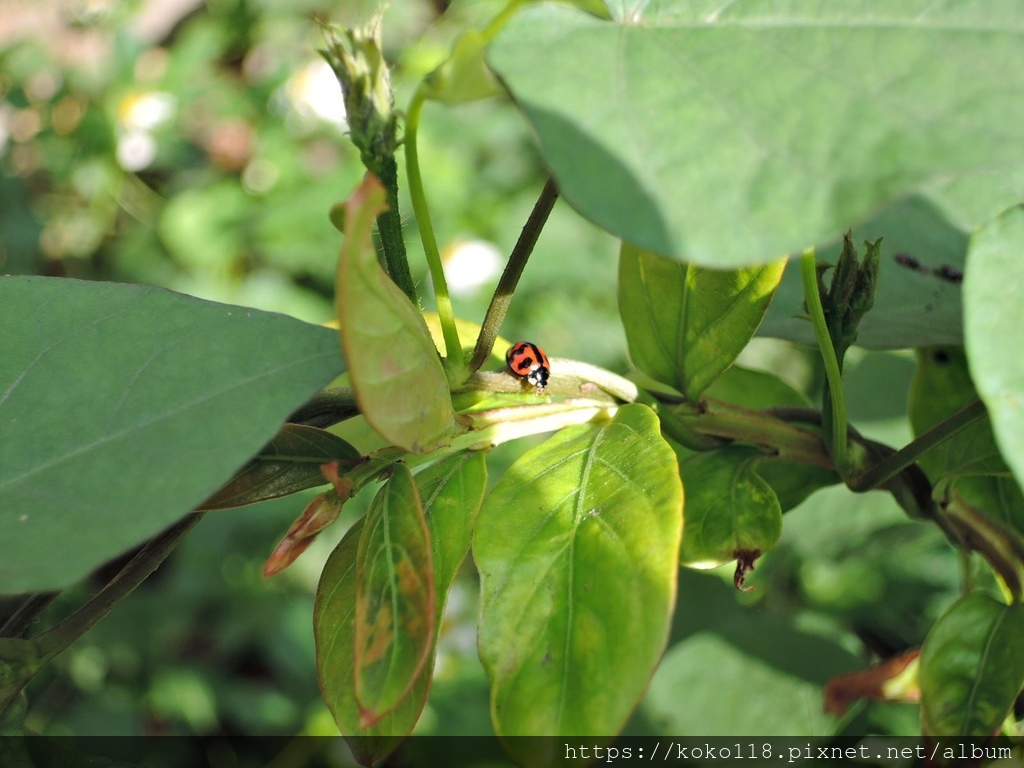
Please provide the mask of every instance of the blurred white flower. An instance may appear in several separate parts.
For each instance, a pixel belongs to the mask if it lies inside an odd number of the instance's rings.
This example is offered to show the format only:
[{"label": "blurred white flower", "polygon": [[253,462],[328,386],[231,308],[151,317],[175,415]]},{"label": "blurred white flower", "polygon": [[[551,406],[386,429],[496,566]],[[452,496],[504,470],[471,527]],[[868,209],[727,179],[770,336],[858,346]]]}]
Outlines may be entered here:
[{"label": "blurred white flower", "polygon": [[450,292],[454,295],[469,295],[493,279],[502,268],[502,254],[496,245],[488,241],[480,240],[465,240],[455,242],[446,247],[442,255],[446,278]]},{"label": "blurred white flower", "polygon": [[118,137],[116,153],[118,164],[127,171],[139,171],[147,167],[155,160],[157,153],[157,143],[150,133],[140,130],[125,131]]},{"label": "blurred white flower", "polygon": [[340,85],[329,65],[321,59],[315,59],[308,63],[291,77],[285,87],[286,97],[293,110],[306,119],[314,118],[334,125],[343,129],[347,127],[345,107]]},{"label": "blurred white flower", "polygon": [[150,132],[166,122],[173,116],[176,105],[174,96],[167,92],[148,91],[132,93],[124,97],[118,105],[117,114],[117,132],[118,136],[116,153],[118,162],[126,171],[139,171],[149,166],[157,157],[157,144]]},{"label": "blurred white flower", "polygon": [[152,131],[167,121],[173,116],[176,104],[174,96],[168,92],[154,91],[134,93],[123,98],[118,106],[118,127],[126,131]]}]

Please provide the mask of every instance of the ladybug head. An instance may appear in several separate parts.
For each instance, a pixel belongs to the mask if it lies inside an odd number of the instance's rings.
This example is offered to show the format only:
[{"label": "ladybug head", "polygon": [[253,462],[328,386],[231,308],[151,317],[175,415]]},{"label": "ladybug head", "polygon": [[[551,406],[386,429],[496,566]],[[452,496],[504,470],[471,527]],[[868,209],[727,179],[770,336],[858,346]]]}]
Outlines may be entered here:
[{"label": "ladybug head", "polygon": [[544,389],[548,382],[550,374],[548,368],[544,366],[537,366],[527,374],[526,379],[529,384],[539,389]]}]

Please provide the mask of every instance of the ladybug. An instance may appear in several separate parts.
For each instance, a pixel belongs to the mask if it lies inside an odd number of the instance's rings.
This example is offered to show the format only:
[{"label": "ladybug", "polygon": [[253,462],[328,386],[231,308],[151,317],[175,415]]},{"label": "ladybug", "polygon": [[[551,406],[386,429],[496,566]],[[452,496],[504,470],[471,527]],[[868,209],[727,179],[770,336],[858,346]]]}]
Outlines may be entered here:
[{"label": "ladybug", "polygon": [[545,389],[550,375],[550,366],[547,356],[537,345],[530,342],[520,341],[512,345],[506,353],[506,361],[511,373],[520,378],[525,379],[527,383],[540,390]]}]

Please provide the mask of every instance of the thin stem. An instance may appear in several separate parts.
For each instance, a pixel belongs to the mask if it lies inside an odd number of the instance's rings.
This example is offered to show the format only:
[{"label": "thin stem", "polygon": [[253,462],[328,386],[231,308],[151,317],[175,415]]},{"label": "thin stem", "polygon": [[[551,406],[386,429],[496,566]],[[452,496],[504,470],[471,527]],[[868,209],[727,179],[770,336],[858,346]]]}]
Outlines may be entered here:
[{"label": "thin stem", "polygon": [[6,621],[0,629],[0,637],[20,637],[26,632],[38,616],[59,594],[58,592],[39,592],[29,596]]},{"label": "thin stem", "polygon": [[831,453],[834,464],[841,477],[845,479],[847,460],[847,421],[844,389],[840,365],[827,327],[818,287],[814,248],[806,249],[801,258],[801,269],[805,298],[812,325],[824,363],[831,409],[831,421],[826,428],[827,436],[831,443]]},{"label": "thin stem", "polygon": [[984,417],[987,413],[984,404],[979,400],[975,400],[951,416],[934,426],[899,450],[885,457],[863,472],[847,481],[850,488],[858,492],[866,491],[884,485],[888,480],[913,463],[928,450]]},{"label": "thin stem", "polygon": [[469,366],[469,372],[475,372],[480,368],[490,355],[521,275],[558,196],[558,192],[553,179],[549,178],[545,184],[537,201],[510,255],[508,262],[499,282],[484,319]]},{"label": "thin stem", "polygon": [[453,309],[425,196],[418,156],[417,139],[419,121],[426,97],[425,87],[421,84],[414,94],[406,116],[405,145],[410,195],[434,288],[439,318],[445,345],[449,370],[455,369],[463,376],[464,358],[455,322]]},{"label": "thin stem", "polygon": [[45,664],[64,650],[106,616],[117,603],[128,595],[155,571],[203,515],[192,513],[150,541],[135,556],[105,587],[88,602],[63,621],[40,635],[35,640],[40,656],[40,665]]},{"label": "thin stem", "polygon": [[418,298],[410,270],[403,236],[398,197],[398,179],[397,164],[393,155],[380,159],[378,166],[379,177],[385,190],[387,208],[375,218],[387,272],[393,281],[409,298],[418,307]]}]

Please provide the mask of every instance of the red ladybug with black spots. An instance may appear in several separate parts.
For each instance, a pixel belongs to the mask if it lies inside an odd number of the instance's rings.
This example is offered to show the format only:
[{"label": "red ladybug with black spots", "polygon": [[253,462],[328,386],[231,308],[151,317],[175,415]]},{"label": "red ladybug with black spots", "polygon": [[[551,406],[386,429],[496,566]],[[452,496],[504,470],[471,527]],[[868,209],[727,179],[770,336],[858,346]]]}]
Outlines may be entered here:
[{"label": "red ladybug with black spots", "polygon": [[520,341],[513,344],[506,353],[506,360],[508,367],[513,374],[539,390],[545,390],[550,374],[550,365],[547,357],[543,350],[534,343],[524,341]]}]

